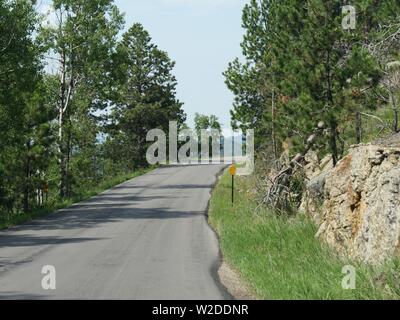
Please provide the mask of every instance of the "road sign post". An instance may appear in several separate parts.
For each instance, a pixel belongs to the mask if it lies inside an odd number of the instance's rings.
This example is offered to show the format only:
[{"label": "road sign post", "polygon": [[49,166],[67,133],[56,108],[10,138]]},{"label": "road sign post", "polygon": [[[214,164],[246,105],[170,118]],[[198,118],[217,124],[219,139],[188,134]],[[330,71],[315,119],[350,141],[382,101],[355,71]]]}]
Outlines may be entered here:
[{"label": "road sign post", "polygon": [[234,204],[234,176],[232,176],[232,204]]},{"label": "road sign post", "polygon": [[233,164],[232,164],[229,169],[231,177],[232,177],[232,185],[231,183],[232,191],[232,195],[231,197],[232,201],[232,205],[234,202],[234,180],[236,173],[236,166]]}]

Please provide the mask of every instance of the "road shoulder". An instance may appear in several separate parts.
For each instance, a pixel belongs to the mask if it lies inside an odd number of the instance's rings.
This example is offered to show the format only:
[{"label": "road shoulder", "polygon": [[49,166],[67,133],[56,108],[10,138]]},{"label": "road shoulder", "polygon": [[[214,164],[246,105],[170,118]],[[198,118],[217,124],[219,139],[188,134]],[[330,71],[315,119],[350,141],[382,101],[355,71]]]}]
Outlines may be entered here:
[{"label": "road shoulder", "polygon": [[219,243],[220,263],[217,271],[218,279],[220,283],[232,297],[233,299],[238,300],[256,300],[258,299],[255,294],[253,294],[248,283],[241,277],[239,272],[232,268],[226,260],[223,255],[222,250],[220,243],[220,237],[218,232],[209,219],[212,195],[212,193],[219,183],[221,178],[228,168],[223,169],[217,175],[216,180],[212,187],[210,200],[208,205],[207,212],[207,222],[214,233],[215,233]]}]

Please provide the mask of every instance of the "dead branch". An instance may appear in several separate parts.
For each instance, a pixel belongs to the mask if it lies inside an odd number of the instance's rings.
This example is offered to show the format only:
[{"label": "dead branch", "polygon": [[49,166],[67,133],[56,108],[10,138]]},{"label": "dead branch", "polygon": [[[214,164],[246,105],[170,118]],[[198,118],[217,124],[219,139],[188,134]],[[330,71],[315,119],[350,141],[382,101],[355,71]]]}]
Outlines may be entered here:
[{"label": "dead branch", "polygon": [[265,205],[269,206],[275,209],[279,210],[284,207],[288,203],[290,202],[290,184],[292,176],[295,174],[297,169],[304,167],[305,157],[306,155],[314,145],[319,136],[324,132],[325,126],[324,122],[319,122],[313,133],[309,137],[306,142],[305,148],[302,152],[297,154],[290,162],[288,166],[284,167],[276,176],[272,178],[265,196],[259,206]]}]

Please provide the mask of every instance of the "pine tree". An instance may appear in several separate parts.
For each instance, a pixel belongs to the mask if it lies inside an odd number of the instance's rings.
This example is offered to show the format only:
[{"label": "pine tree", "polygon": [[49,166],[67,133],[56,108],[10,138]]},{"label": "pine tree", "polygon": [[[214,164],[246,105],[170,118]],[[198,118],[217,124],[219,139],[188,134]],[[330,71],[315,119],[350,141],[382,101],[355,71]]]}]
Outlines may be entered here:
[{"label": "pine tree", "polygon": [[[236,60],[230,64],[225,76],[228,87],[236,95],[232,116],[234,124],[243,128],[252,127],[256,132],[256,140],[258,147],[264,143],[271,145],[277,156],[278,144],[289,137],[292,147],[291,152],[298,152],[306,146],[306,140],[316,127],[318,122],[323,121],[327,126],[326,135],[320,138],[318,146],[326,146],[326,152],[331,153],[335,164],[345,150],[345,144],[354,138],[355,143],[361,141],[362,126],[361,117],[366,111],[376,109],[376,96],[374,92],[378,87],[382,74],[378,67],[378,62],[368,49],[368,44],[373,42],[380,24],[384,21],[395,19],[396,13],[389,13],[388,8],[399,6],[393,1],[382,3],[372,0],[358,1],[356,9],[358,13],[357,28],[353,30],[344,30],[342,23],[343,17],[342,7],[344,2],[337,0],[309,0],[305,1],[291,0],[280,1],[266,0],[259,1],[253,0],[243,9],[243,25],[245,32],[242,48],[246,60],[243,64]],[[347,126],[355,127],[354,133],[349,134]],[[355,119],[359,120],[353,125]]]},{"label": "pine tree", "polygon": [[176,97],[176,79],[172,73],[175,63],[171,61],[166,52],[160,50],[151,40],[149,33],[139,24],[134,24],[123,36],[122,40],[119,44],[114,58],[116,65],[119,81],[115,98],[115,107],[112,114],[111,121],[108,131],[110,135],[109,144],[116,143],[120,145],[128,155],[131,167],[146,166],[145,158],[146,142],[146,136],[148,131],[155,128],[159,128],[168,131],[169,121],[177,121],[182,124],[186,117],[182,110],[182,104]]},{"label": "pine tree", "polygon": [[25,189],[28,183],[25,178],[23,154],[25,150],[26,116],[30,109],[29,103],[40,77],[40,54],[39,49],[33,38],[36,26],[37,19],[32,1],[0,1],[0,120],[0,211],[12,212],[21,208],[21,191]]},{"label": "pine tree", "polygon": [[24,148],[18,156],[24,168],[24,191],[24,202],[23,206],[26,213],[32,209],[32,202],[37,205],[42,205],[44,187],[48,182],[47,171],[52,163],[52,159],[56,151],[54,147],[56,129],[53,122],[56,118],[56,113],[52,103],[54,99],[51,95],[53,91],[55,83],[51,77],[45,77],[40,79],[34,92],[30,98],[23,119],[23,128]]}]

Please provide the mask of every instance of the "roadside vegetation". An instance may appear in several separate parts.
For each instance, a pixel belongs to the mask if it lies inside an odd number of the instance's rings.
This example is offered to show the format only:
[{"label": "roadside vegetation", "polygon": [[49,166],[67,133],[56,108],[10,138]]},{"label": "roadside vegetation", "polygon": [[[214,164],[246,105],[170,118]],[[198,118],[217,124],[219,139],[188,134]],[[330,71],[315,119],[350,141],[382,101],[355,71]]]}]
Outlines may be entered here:
[{"label": "roadside vegetation", "polygon": [[400,3],[394,0],[380,1],[365,0],[353,1],[350,6],[355,14],[350,14],[340,0],[319,1],[311,0],[249,0],[243,9],[242,22],[244,36],[241,45],[243,58],[232,60],[224,74],[226,85],[235,96],[232,112],[232,126],[244,130],[251,129],[255,130],[255,148],[258,160],[267,168],[262,174],[267,175],[272,174],[271,182],[266,186],[264,204],[286,211],[288,203],[297,202],[299,184],[295,180],[297,170],[306,164],[306,156],[309,151],[315,152],[320,161],[329,154],[334,166],[345,156],[351,145],[372,141],[399,132],[400,64]]},{"label": "roadside vegetation", "polygon": [[[278,215],[265,208],[256,209],[257,205],[254,180],[250,177],[236,178],[235,203],[231,205],[231,182],[229,174],[225,173],[215,188],[212,197],[209,215],[209,221],[220,237],[221,250],[225,260],[234,270],[238,272],[243,280],[248,283],[254,294],[261,299],[400,299],[400,280],[392,270],[399,270],[400,261],[395,261],[379,267],[371,267],[344,260],[338,257],[335,252],[315,238],[316,226],[304,215]],[[342,273],[342,268],[347,265],[353,265],[356,269],[356,289],[343,290],[342,285],[342,279],[347,275]]]},{"label": "roadside vegetation", "polygon": [[[343,1],[285,0],[249,0],[243,9],[242,22],[244,36],[241,45],[243,58],[232,60],[224,74],[226,84],[235,97],[232,112],[232,127],[243,130],[253,129],[255,133],[255,158],[257,163],[255,179],[237,178],[236,203],[231,206],[229,177],[223,176],[213,195],[211,203],[210,221],[220,236],[222,249],[225,259],[251,285],[257,297],[269,299],[400,299],[399,260],[377,268],[344,260],[315,237],[317,228],[312,221],[298,211],[307,180],[303,169],[308,163],[307,154],[314,153],[318,162],[325,158],[335,166],[347,153],[350,146],[382,139],[399,134],[400,62],[400,3],[393,0],[383,1],[359,0],[350,4],[356,14],[352,16],[343,7]],[[357,271],[356,290],[342,290],[342,267],[353,264]],[[354,24],[350,28],[345,24],[353,19]]]},{"label": "roadside vegetation", "polygon": [[0,0],[0,227],[11,225],[85,198],[140,173],[142,169],[148,167],[146,160],[146,133],[153,128],[167,129],[170,121],[177,121],[180,126],[186,119],[181,103],[176,97],[176,80],[173,74],[175,62],[153,42],[149,33],[138,22],[126,27],[123,15],[112,0],[55,0],[47,2],[52,6],[44,5],[42,1],[20,0]]},{"label": "roadside vegetation", "polygon": [[0,230],[30,221],[34,219],[39,218],[60,209],[70,206],[75,203],[82,201],[99,194],[119,184],[144,174],[154,169],[153,166],[145,169],[139,169],[133,172],[119,175],[106,179],[89,189],[85,190],[81,190],[81,193],[77,194],[73,197],[65,200],[60,200],[57,196],[49,199],[41,206],[29,212],[22,212],[5,215],[0,215]]},{"label": "roadside vegetation", "polygon": [[278,159],[284,149],[282,145],[287,142],[291,157],[305,150],[307,140],[317,127],[318,122],[324,122],[324,127],[313,142],[313,148],[321,154],[331,154],[334,163],[340,160],[350,145],[369,141],[377,136],[399,132],[400,60],[400,3],[395,0],[380,1],[360,0],[351,3],[355,13],[353,26],[346,27],[349,16],[343,5],[343,1],[335,0],[320,1],[310,0],[249,0],[243,9],[242,22],[244,35],[241,46],[244,59],[235,59],[229,65],[225,73],[226,84],[235,97],[232,113],[232,123],[234,127],[255,130],[257,150],[267,150],[270,158]]}]

